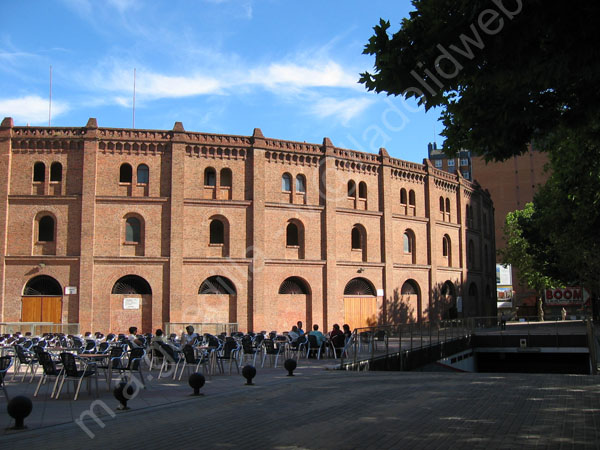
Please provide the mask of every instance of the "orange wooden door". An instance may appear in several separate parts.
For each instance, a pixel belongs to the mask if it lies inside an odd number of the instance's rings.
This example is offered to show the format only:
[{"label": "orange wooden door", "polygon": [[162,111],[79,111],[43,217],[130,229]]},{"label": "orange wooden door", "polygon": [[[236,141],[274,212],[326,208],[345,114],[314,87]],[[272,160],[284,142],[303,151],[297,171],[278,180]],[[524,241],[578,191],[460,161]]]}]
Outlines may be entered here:
[{"label": "orange wooden door", "polygon": [[21,322],[40,322],[42,315],[42,297],[22,297],[22,309]]},{"label": "orange wooden door", "polygon": [[356,297],[348,297],[344,299],[344,322],[349,325],[351,329],[372,326],[377,324],[377,306],[376,297],[366,297],[362,298]]},{"label": "orange wooden door", "polygon": [[44,322],[61,323],[62,315],[62,297],[43,297],[42,300],[41,317],[41,321]]},{"label": "orange wooden door", "polygon": [[44,322],[61,323],[62,319],[62,297],[22,297],[22,309],[21,322]]}]

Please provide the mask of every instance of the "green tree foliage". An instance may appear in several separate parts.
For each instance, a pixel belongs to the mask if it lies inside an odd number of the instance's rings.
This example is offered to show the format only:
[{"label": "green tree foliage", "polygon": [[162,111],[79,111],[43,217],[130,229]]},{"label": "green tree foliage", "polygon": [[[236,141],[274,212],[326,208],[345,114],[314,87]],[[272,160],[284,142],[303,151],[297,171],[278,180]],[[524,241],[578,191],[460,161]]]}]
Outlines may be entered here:
[{"label": "green tree foliage", "polygon": [[559,126],[572,127],[584,121],[600,107],[600,27],[600,2],[592,1],[565,2],[541,0],[412,0],[415,9],[392,37],[388,33],[391,23],[381,19],[363,52],[375,56],[374,73],[363,72],[360,81],[370,90],[417,99],[427,109],[441,106],[445,140],[444,149],[450,156],[465,147],[487,159],[502,160],[525,151],[528,143],[545,137]]},{"label": "green tree foliage", "polygon": [[549,155],[553,173],[534,198],[535,211],[534,224],[539,233],[546,237],[548,252],[547,258],[549,262],[547,272],[565,284],[580,283],[596,294],[600,294],[600,125],[600,116],[594,116],[576,127],[560,127],[539,144],[550,149]]},{"label": "green tree foliage", "polygon": [[524,209],[511,212],[507,214],[505,223],[504,232],[506,240],[506,246],[498,251],[504,263],[510,264],[518,270],[519,278],[540,295],[544,288],[556,286],[556,281],[546,275],[547,256],[546,252],[547,248],[545,240],[537,225],[535,217],[535,208],[533,203],[527,203]]}]

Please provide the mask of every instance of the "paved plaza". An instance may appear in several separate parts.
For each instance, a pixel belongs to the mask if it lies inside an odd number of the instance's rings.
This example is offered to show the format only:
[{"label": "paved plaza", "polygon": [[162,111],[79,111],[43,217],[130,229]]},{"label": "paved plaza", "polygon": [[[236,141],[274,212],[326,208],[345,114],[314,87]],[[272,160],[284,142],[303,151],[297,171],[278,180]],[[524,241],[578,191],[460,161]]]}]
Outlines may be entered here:
[{"label": "paved plaza", "polygon": [[[238,374],[214,376],[202,389],[204,396],[190,397],[191,390],[185,381],[153,380],[130,401],[131,411],[115,411],[117,402],[107,390],[104,382],[100,381],[100,399],[111,409],[110,414],[96,406],[100,422],[89,419],[83,422],[87,432],[73,421],[96,400],[85,391],[76,402],[68,399],[51,400],[45,388],[34,402],[34,410],[25,423],[30,427],[25,431],[5,431],[12,424],[5,411],[5,399],[0,399],[2,409],[0,446],[4,449],[23,448],[68,449],[120,447],[159,448],[245,448],[254,449],[387,448],[506,448],[600,448],[600,378],[591,375],[499,374],[400,372],[347,372],[327,369],[328,361],[301,360],[295,377],[288,377],[284,368],[258,370],[254,386],[244,386],[245,380]],[[17,391],[31,396],[35,384],[11,384],[7,384],[13,396]]]}]

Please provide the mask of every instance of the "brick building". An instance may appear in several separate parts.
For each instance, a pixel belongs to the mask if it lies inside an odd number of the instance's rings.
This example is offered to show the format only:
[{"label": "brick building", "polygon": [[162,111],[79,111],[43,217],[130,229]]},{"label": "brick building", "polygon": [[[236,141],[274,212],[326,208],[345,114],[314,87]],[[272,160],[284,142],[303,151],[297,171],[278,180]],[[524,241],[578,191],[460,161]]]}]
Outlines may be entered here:
[{"label": "brick building", "polygon": [[[487,162],[481,157],[472,157],[472,173],[481,187],[489,192],[494,203],[495,213],[495,241],[498,249],[503,248],[506,244],[504,236],[504,226],[507,213],[524,208],[526,203],[532,202],[535,194],[540,187],[545,184],[550,174],[545,168],[549,161],[546,153],[534,150],[530,147],[526,153],[508,159],[502,162]],[[512,305],[520,308],[520,314],[533,316],[537,314],[535,306],[535,293],[519,281],[516,269],[512,268],[512,288],[515,294]],[[498,264],[502,262],[498,256]]]},{"label": "brick building", "polygon": [[146,333],[167,323],[237,323],[241,330],[288,330],[298,319],[327,331],[335,321],[357,327],[371,323],[394,323],[452,316],[495,315],[495,304],[493,205],[488,195],[464,178],[435,169],[427,160],[423,165],[390,158],[384,148],[376,155],[334,147],[327,137],[321,145],[264,138],[259,128],[250,136],[215,135],[185,131],[180,122],[172,130],[100,129],[92,118],[85,127],[17,127],[6,117],[0,126],[0,249],[0,322],[37,321],[80,324],[81,331],[121,332],[133,324]]}]

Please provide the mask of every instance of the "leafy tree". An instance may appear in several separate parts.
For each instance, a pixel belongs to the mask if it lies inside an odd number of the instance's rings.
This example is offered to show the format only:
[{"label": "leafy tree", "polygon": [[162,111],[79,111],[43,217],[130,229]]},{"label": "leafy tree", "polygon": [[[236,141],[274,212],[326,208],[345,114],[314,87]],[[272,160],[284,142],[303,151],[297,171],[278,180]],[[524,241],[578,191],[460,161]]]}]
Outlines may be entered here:
[{"label": "leafy tree", "polygon": [[504,263],[512,265],[519,272],[519,278],[523,281],[541,297],[543,289],[554,286],[558,283],[547,275],[547,244],[537,225],[534,215],[535,208],[533,203],[527,203],[524,209],[509,212],[506,217],[504,232],[506,240],[506,246],[498,251]]},{"label": "leafy tree", "polygon": [[523,153],[532,141],[544,138],[560,126],[569,128],[584,121],[600,108],[600,47],[596,43],[600,41],[600,2],[590,1],[565,2],[538,0],[412,0],[415,9],[392,37],[388,33],[391,23],[381,19],[363,53],[375,56],[374,73],[364,72],[359,80],[370,90],[417,99],[427,109],[441,106],[445,140],[444,149],[450,156],[465,147],[487,159],[503,160],[513,155]]},{"label": "leafy tree", "polygon": [[565,284],[580,283],[596,294],[600,294],[600,234],[600,116],[594,116],[577,127],[560,127],[539,144],[550,149],[549,155],[553,171],[550,177],[534,198],[535,210],[533,218],[539,233],[543,233],[547,240],[547,247],[553,251],[547,258],[549,265],[547,272]]}]

